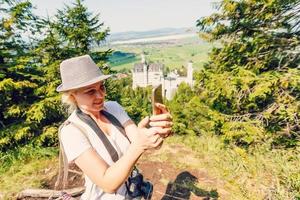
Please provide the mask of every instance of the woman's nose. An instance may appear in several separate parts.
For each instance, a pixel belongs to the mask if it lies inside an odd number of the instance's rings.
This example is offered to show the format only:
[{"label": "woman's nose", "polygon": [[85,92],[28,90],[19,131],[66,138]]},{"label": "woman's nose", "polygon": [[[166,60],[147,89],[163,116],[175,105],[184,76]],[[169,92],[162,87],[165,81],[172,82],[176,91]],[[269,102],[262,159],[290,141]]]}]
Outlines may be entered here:
[{"label": "woman's nose", "polygon": [[105,95],[106,94],[102,91],[100,90],[96,92],[96,97],[99,98],[103,98]]}]

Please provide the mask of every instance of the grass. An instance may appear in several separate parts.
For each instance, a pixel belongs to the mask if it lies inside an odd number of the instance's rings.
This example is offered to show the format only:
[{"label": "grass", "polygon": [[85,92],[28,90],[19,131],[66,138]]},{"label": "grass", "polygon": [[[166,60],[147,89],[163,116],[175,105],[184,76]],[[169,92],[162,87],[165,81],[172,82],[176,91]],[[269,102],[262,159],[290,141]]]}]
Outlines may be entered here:
[{"label": "grass", "polygon": [[46,172],[52,172],[50,166],[55,167],[58,163],[57,159],[53,158],[49,159],[50,158],[45,158],[37,160],[32,160],[27,163],[24,163],[18,166],[11,167],[9,171],[4,174],[1,178],[3,179],[0,184],[1,191],[4,191],[4,199],[15,199],[16,194],[24,189],[33,188],[41,188],[43,184],[43,180],[47,179],[51,175]]},{"label": "grass", "polygon": [[44,180],[50,176],[55,174],[51,174],[58,165],[57,156],[57,148],[40,148],[29,145],[12,151],[1,154],[0,166],[0,199],[15,199],[18,192],[28,188],[37,188],[42,186]]},{"label": "grass", "polygon": [[[300,167],[299,169],[300,157],[299,150],[285,150],[281,149],[269,150],[269,145],[268,143],[252,148],[248,152],[235,146],[229,147],[225,146],[218,137],[212,135],[200,136],[202,137],[188,136],[179,136],[170,138],[167,144],[184,144],[186,148],[190,148],[193,153],[176,154],[176,158],[192,157],[197,159],[185,161],[178,159],[171,161],[179,166],[184,163],[183,169],[187,167],[191,167],[197,169],[205,169],[211,177],[216,178],[216,188],[220,188],[220,190],[225,190],[228,195],[228,199],[245,200],[251,199],[255,200],[262,199],[300,199]],[[207,189],[211,189],[211,185],[206,185],[200,182],[202,188]]]}]

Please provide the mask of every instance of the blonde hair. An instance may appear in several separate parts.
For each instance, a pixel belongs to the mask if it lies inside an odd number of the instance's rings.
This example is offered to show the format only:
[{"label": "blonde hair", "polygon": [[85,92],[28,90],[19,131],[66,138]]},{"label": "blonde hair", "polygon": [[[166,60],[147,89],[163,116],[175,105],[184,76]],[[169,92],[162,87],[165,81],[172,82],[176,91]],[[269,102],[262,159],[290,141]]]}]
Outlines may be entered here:
[{"label": "blonde hair", "polygon": [[72,95],[74,92],[74,90],[70,90],[68,91],[62,92],[61,100],[63,105],[66,109],[69,114],[73,112],[76,108],[77,106],[74,96]]}]

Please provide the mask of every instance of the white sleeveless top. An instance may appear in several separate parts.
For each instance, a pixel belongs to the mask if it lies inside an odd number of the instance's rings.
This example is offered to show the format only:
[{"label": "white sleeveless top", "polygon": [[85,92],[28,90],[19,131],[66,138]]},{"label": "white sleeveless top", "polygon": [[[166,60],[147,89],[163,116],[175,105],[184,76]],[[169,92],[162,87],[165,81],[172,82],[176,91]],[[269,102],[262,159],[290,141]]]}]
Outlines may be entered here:
[{"label": "white sleeveless top", "polygon": [[[66,126],[61,129],[61,141],[67,157],[69,163],[74,161],[77,157],[86,151],[90,148],[94,148],[101,157],[108,165],[112,165],[114,163],[104,145],[100,139],[94,131],[86,124],[79,119],[74,111],[69,117],[68,120],[82,127],[86,132],[88,138],[78,129],[72,123]],[[121,200],[125,199],[126,191],[126,187],[124,183],[119,187],[115,194],[106,193],[100,188],[96,185],[85,175],[85,185],[86,189],[84,194],[81,197],[81,199],[86,200],[86,199],[93,200]],[[111,136],[106,135],[109,140],[114,147],[118,154],[120,158],[126,151],[130,143],[127,139],[117,128],[112,125]],[[121,106],[116,102],[109,101],[104,103],[104,109],[118,119],[123,126],[130,118]]]}]

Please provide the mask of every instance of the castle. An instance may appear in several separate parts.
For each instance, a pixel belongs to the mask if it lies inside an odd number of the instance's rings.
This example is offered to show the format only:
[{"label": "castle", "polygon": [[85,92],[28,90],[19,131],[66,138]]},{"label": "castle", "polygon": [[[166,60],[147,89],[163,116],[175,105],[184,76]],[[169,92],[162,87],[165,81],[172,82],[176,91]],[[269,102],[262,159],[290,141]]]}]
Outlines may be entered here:
[{"label": "castle", "polygon": [[193,84],[193,65],[191,61],[188,63],[187,70],[187,76],[182,76],[178,75],[177,71],[170,72],[165,78],[163,74],[164,66],[164,65],[160,63],[147,63],[144,54],[142,54],[141,57],[141,63],[138,63],[134,64],[134,66],[132,70],[132,78],[133,82],[132,85],[133,89],[140,87],[154,86],[160,84],[162,84],[163,93],[164,97],[168,99],[169,101],[173,97],[180,83],[185,82],[191,86],[192,88]]}]

